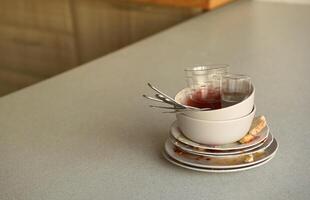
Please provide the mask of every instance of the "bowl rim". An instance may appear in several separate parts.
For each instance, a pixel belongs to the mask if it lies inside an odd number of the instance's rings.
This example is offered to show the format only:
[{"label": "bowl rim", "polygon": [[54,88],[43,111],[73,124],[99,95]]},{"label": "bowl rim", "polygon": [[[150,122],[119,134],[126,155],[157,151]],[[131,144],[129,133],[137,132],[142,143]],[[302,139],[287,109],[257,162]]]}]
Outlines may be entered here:
[{"label": "bowl rim", "polygon": [[184,114],[185,113],[178,113],[177,116],[178,119],[178,116],[182,115],[182,117],[187,118],[190,120],[199,122],[204,123],[224,123],[237,121],[241,120],[245,118],[247,118],[254,114],[255,116],[256,109],[256,105],[254,104],[252,109],[250,113],[242,117],[233,119],[225,120],[205,120],[193,118],[189,116]]},{"label": "bowl rim", "polygon": [[[249,98],[254,96],[255,94],[255,88],[253,84],[252,85],[252,91],[250,95],[246,98],[240,102],[231,106],[230,106],[223,108],[213,110],[209,110],[201,111],[199,112],[205,112],[212,113],[222,111],[228,110],[241,104],[245,101],[249,99]],[[177,93],[174,98],[175,101],[183,105],[183,104],[175,98],[182,92],[190,88],[187,87],[185,88],[184,88]]]}]

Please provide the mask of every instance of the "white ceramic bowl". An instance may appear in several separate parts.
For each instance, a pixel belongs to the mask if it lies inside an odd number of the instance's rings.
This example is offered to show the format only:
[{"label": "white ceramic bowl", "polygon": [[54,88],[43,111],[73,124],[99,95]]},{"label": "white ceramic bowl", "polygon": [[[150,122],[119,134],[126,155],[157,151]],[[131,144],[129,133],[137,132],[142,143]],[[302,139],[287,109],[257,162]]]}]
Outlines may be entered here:
[{"label": "white ceramic bowl", "polygon": [[[253,89],[251,95],[244,100],[243,101],[231,106],[215,110],[204,111],[190,112],[185,112],[184,114],[190,117],[195,119],[206,120],[225,120],[236,119],[247,115],[252,111],[254,104],[255,89],[252,85]],[[189,89],[190,88],[186,88],[182,90],[175,96],[175,99],[178,103],[185,104],[186,98],[186,94]]]},{"label": "white ceramic bowl", "polygon": [[249,130],[253,119],[255,114],[256,108],[254,106],[249,114],[243,117],[237,119],[229,120],[216,121],[202,120],[195,119],[181,113],[177,115],[177,120],[178,126],[184,135],[190,139],[196,142],[204,144],[213,145],[221,145],[235,142],[241,139]]}]

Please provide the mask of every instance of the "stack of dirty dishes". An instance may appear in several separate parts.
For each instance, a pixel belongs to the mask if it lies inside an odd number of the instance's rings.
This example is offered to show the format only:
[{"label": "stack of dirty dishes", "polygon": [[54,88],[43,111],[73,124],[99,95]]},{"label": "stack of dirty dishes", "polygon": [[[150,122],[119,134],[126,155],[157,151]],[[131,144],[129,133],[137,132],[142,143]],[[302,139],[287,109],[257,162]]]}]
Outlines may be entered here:
[{"label": "stack of dirty dishes", "polygon": [[[176,165],[189,169],[206,172],[230,172],[246,170],[260,166],[266,163],[272,159],[277,151],[278,145],[277,141],[269,131],[269,127],[267,125],[261,130],[257,134],[254,139],[246,143],[242,143],[238,141],[220,145],[205,144],[194,141],[185,136],[178,126],[178,122],[177,121],[172,124],[170,131],[170,135],[165,144],[163,155],[167,160]],[[253,119],[259,121],[260,117]]]},{"label": "stack of dirty dishes", "polygon": [[173,164],[186,168],[199,171],[210,172],[228,172],[239,171],[249,169],[263,165],[273,158],[279,145],[270,132],[264,116],[255,117],[256,108],[254,102],[255,88],[251,82],[251,78],[245,75],[233,74],[228,73],[228,65],[209,65],[190,68],[185,70],[188,87],[182,90],[176,95],[174,100],[179,104],[197,108],[209,108],[209,110],[179,110],[175,111],[177,120],[171,125],[169,138],[166,141],[163,153],[164,157]]}]

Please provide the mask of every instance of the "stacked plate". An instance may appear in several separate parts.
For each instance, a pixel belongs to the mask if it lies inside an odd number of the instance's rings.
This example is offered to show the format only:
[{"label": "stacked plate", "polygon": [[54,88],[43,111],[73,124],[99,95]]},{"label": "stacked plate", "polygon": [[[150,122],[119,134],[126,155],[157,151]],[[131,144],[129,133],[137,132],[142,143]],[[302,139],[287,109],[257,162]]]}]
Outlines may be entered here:
[{"label": "stacked plate", "polygon": [[209,172],[230,172],[241,171],[254,168],[265,164],[273,158],[278,148],[278,144],[276,140],[269,131],[269,127],[267,126],[257,135],[255,139],[248,143],[244,144],[237,142],[219,146],[215,146],[200,144],[191,140],[184,136],[177,126],[177,122],[174,122],[171,127],[170,131],[170,135],[166,142],[163,154],[166,159],[172,163],[181,167],[198,171]]}]

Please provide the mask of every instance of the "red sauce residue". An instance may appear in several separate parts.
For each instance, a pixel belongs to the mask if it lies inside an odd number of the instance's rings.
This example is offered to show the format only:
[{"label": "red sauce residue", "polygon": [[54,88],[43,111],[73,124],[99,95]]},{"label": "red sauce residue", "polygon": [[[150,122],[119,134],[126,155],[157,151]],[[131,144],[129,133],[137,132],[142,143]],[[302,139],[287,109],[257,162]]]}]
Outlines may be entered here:
[{"label": "red sauce residue", "polygon": [[205,108],[218,109],[222,108],[221,98],[220,91],[216,89],[201,89],[195,92],[196,93],[191,94],[191,97],[187,98],[186,103],[189,106],[200,108]]}]

